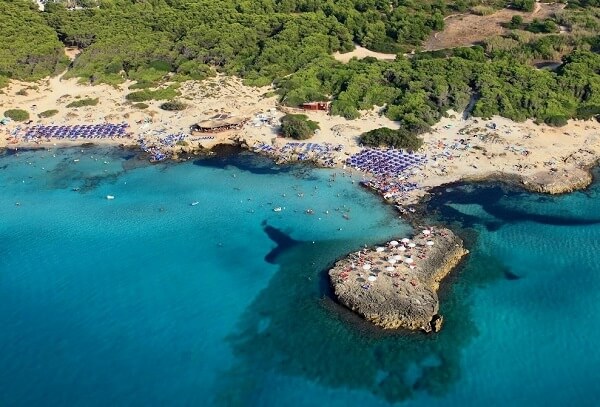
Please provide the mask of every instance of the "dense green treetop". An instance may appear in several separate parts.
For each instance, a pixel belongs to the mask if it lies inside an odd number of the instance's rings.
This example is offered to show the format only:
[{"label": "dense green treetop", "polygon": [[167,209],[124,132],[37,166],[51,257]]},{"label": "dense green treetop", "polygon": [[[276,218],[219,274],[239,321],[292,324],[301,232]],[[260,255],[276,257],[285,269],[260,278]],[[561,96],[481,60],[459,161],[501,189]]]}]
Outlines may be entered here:
[{"label": "dense green treetop", "polygon": [[[558,126],[570,117],[593,117],[600,108],[599,50],[600,12],[593,0],[579,1],[545,20],[528,23],[507,20],[508,34],[489,38],[478,46],[422,53],[403,58],[401,53],[417,49],[432,31],[443,29],[443,16],[483,4],[482,0],[93,0],[50,3],[42,13],[31,0],[4,0],[0,4],[3,20],[0,26],[0,85],[7,77],[31,80],[50,75],[66,67],[62,46],[77,46],[83,50],[71,65],[66,75],[93,82],[120,83],[127,79],[138,81],[130,100],[169,99],[158,95],[162,90],[148,90],[168,77],[171,82],[209,77],[216,71],[239,75],[250,85],[276,84],[283,103],[294,106],[307,101],[332,99],[332,113],[349,118],[357,117],[360,110],[385,105],[387,117],[400,122],[403,129],[416,133],[425,131],[451,108],[461,112],[472,101],[472,114],[485,117],[497,114],[516,120],[532,118]],[[331,57],[332,52],[352,50],[354,42],[377,51],[399,53],[396,61],[378,61],[372,58],[341,64]],[[560,59],[565,63],[555,72],[535,69],[533,62]],[[530,2],[496,0],[484,5],[501,7],[511,3],[528,8]],[[560,26],[568,28],[566,33],[557,33]],[[64,5],[85,7],[75,11]]]},{"label": "dense green treetop", "polygon": [[284,136],[298,140],[302,140],[310,138],[319,128],[319,123],[309,120],[307,116],[302,114],[287,114],[281,118],[281,131]]},{"label": "dense green treetop", "polygon": [[37,7],[32,1],[22,0],[2,0],[0,4],[0,76],[26,80],[39,79],[54,74],[57,70],[65,67],[66,65],[63,47],[55,31],[47,25],[43,15],[38,11]]}]

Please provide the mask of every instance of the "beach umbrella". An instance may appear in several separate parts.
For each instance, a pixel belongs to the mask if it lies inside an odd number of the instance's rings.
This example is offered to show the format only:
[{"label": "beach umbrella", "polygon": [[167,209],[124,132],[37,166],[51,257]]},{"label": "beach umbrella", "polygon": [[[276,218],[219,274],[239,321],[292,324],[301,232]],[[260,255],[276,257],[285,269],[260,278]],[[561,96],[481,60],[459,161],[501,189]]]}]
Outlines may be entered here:
[{"label": "beach umbrella", "polygon": [[431,231],[429,230],[423,230],[422,234],[423,233],[425,235],[430,235],[431,233]]},{"label": "beach umbrella", "polygon": [[365,270],[369,270],[371,269],[371,265],[369,264],[365,264],[364,266],[363,264],[363,269]]},{"label": "beach umbrella", "polygon": [[412,258],[408,257],[404,259],[404,262],[408,264],[410,264],[414,263],[414,260]]},{"label": "beach umbrella", "polygon": [[411,243],[408,244],[408,247],[412,248],[416,247],[416,244],[411,242]]},{"label": "beach umbrella", "polygon": [[400,255],[396,255],[391,257],[397,261],[400,261],[402,258],[402,256]]},{"label": "beach umbrella", "polygon": [[397,260],[393,258],[389,258],[391,259],[388,259],[388,262],[391,264],[396,264],[397,262]]},{"label": "beach umbrella", "polygon": [[382,252],[386,249],[383,247],[377,247],[376,250],[376,252]]},{"label": "beach umbrella", "polygon": [[430,240],[425,243],[429,246],[433,246],[434,244],[434,242]]},{"label": "beach umbrella", "polygon": [[406,237],[400,241],[403,243],[407,243],[410,242],[410,239]]},{"label": "beach umbrella", "polygon": [[404,246],[400,246],[398,249],[398,250],[403,252],[406,251],[406,247]]},{"label": "beach umbrella", "polygon": [[370,276],[366,279],[368,279],[368,281],[373,282],[377,280],[377,277],[375,276]]},{"label": "beach umbrella", "polygon": [[392,266],[389,266],[384,269],[387,271],[393,271],[396,269]]}]

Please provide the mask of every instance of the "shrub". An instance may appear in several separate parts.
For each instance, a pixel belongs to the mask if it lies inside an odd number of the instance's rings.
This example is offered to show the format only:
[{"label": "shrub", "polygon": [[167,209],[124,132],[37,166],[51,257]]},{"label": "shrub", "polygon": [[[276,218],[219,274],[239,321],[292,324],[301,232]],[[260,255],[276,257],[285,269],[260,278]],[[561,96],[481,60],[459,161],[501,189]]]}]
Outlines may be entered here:
[{"label": "shrub", "polygon": [[26,96],[28,95],[28,91],[27,93],[26,89],[22,89],[17,92],[16,91],[16,95],[22,96]]},{"label": "shrub", "polygon": [[485,6],[475,6],[470,9],[472,13],[480,16],[484,16],[493,14],[495,11],[495,9],[491,7]]},{"label": "shrub", "polygon": [[553,116],[548,116],[544,119],[544,123],[545,123],[550,126],[555,127],[561,127],[567,124],[568,122],[566,117],[562,115],[551,115]]},{"label": "shrub", "polygon": [[67,108],[74,108],[90,106],[96,106],[99,102],[99,98],[92,99],[90,98],[86,98],[80,100],[74,101],[66,105]]},{"label": "shrub", "polygon": [[177,101],[171,101],[163,103],[159,106],[162,110],[171,111],[181,111],[186,109],[187,105],[185,103],[175,100]]},{"label": "shrub", "polygon": [[283,135],[297,140],[309,139],[319,127],[318,123],[310,120],[309,121],[307,116],[302,114],[286,114],[281,120],[282,125],[281,127]]},{"label": "shrub", "polygon": [[577,118],[579,119],[588,120],[599,115],[600,115],[600,105],[588,105],[586,106],[582,106],[577,109]]},{"label": "shrub", "polygon": [[144,90],[133,92],[127,95],[126,99],[133,102],[142,102],[152,100],[168,100],[172,99],[177,96],[179,96],[179,92],[173,87],[167,87],[167,88],[155,90]]},{"label": "shrub", "polygon": [[529,12],[533,11],[535,2],[535,0],[512,0],[512,4],[515,9]]},{"label": "shrub", "polygon": [[133,90],[146,89],[150,88],[155,87],[158,85],[156,82],[141,80],[133,84],[128,87],[128,89]]},{"label": "shrub", "polygon": [[20,109],[10,109],[4,112],[4,116],[9,118],[15,121],[20,122],[28,120],[30,116],[28,112],[24,110]]},{"label": "shrub", "polygon": [[534,19],[531,23],[527,25],[526,30],[533,33],[554,33],[559,31],[558,25],[554,21],[549,19],[542,21]]},{"label": "shrub", "polygon": [[516,29],[521,27],[523,23],[523,17],[519,15],[514,15],[511,19],[510,23],[508,25],[509,28],[512,29]]},{"label": "shrub", "polygon": [[132,105],[134,108],[142,110],[142,109],[146,109],[150,106],[148,104],[144,103],[136,103]]},{"label": "shrub", "polygon": [[388,128],[378,128],[362,134],[360,138],[361,143],[369,146],[378,147],[385,146],[404,149],[411,151],[416,151],[422,146],[423,142],[421,138],[405,129],[400,129],[396,130]]},{"label": "shrub", "polygon": [[40,113],[38,115],[39,118],[48,118],[53,116],[57,114],[59,111],[55,109],[50,109],[52,110],[47,110]]}]

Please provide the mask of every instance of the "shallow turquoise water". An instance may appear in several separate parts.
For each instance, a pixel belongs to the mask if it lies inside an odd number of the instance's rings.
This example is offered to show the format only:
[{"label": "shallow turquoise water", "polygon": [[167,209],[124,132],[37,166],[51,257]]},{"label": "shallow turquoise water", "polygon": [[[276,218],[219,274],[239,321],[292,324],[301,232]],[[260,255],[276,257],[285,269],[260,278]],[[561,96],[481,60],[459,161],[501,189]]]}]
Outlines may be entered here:
[{"label": "shallow turquoise water", "polygon": [[1,405],[143,405],[251,405],[333,406],[438,405],[566,405],[589,405],[600,392],[596,383],[600,356],[595,344],[600,338],[600,237],[598,188],[554,199],[486,186],[458,186],[435,197],[428,208],[464,235],[473,254],[445,286],[442,305],[446,325],[440,335],[389,334],[374,330],[332,302],[323,270],[338,256],[357,248],[409,232],[392,211],[341,174],[299,167],[276,168],[267,160],[248,155],[184,164],[147,166],[123,152],[96,149],[72,150],[26,152],[0,158],[0,383]]}]

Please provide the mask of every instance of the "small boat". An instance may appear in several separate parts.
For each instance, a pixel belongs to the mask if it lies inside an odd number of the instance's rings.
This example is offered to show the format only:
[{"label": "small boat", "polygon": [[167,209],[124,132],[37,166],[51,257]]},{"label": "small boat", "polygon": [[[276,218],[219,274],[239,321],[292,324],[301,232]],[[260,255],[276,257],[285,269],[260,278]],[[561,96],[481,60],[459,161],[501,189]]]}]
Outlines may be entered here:
[{"label": "small boat", "polygon": [[191,203],[191,206],[195,206],[199,204],[199,201],[195,201]]},{"label": "small boat", "polygon": [[77,159],[72,160],[75,162],[79,162],[81,160]]},{"label": "small boat", "polygon": [[275,212],[281,212],[282,210],[282,208],[281,207],[277,207],[272,210]]},{"label": "small boat", "polygon": [[114,200],[115,197],[111,195],[107,195],[106,198],[108,200]]}]

